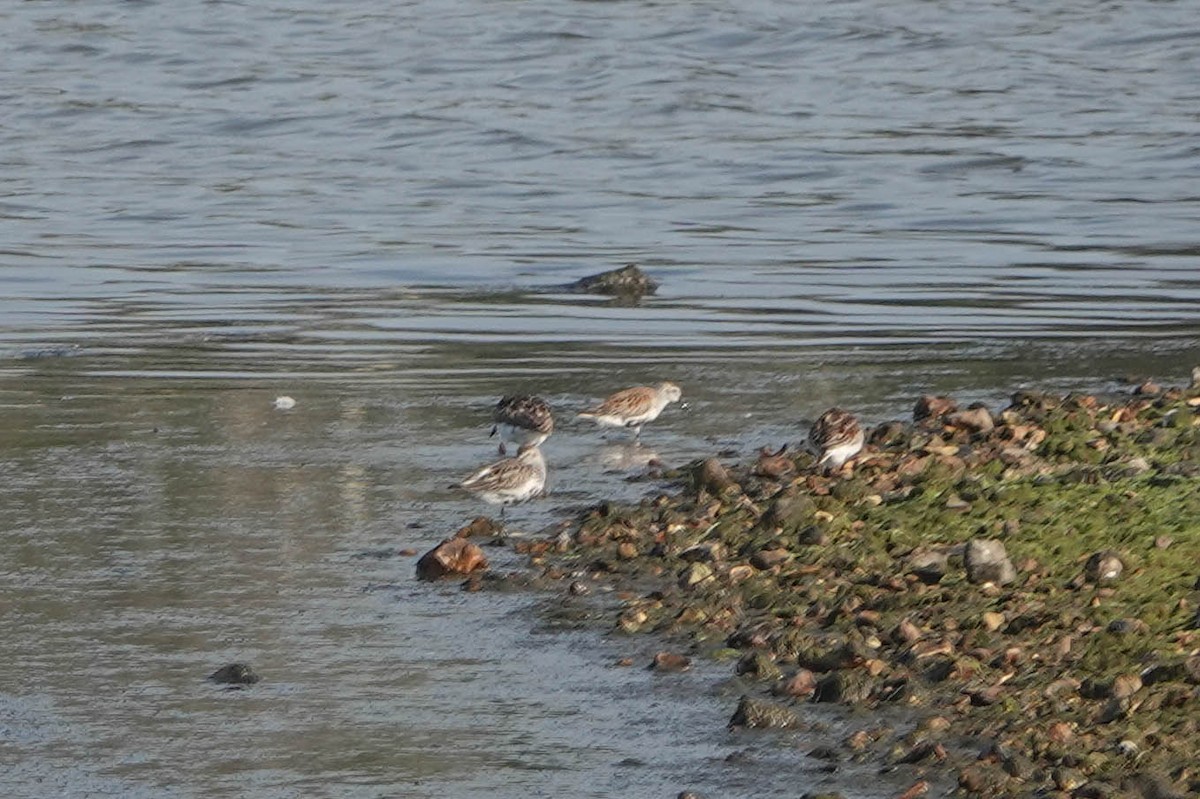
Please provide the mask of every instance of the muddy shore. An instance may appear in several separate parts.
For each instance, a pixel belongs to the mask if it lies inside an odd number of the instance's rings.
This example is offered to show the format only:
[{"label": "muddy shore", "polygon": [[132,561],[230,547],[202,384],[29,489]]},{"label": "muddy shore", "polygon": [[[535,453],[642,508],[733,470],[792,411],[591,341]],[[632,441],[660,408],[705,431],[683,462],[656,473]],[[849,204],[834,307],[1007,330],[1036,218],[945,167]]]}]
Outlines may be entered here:
[{"label": "muddy shore", "polygon": [[[1197,795],[1200,784],[1200,384],[1174,388],[1145,383],[1119,398],[1018,392],[1004,410],[959,406],[949,397],[922,397],[908,420],[878,424],[860,456],[832,475],[817,469],[809,453],[765,449],[748,463],[713,457],[654,475],[667,490],[636,505],[597,504],[538,540],[518,542],[541,585],[579,597],[602,587],[617,598],[591,617],[618,635],[658,635],[664,651],[649,667],[686,670],[690,657],[723,659],[751,688],[729,712],[731,728],[786,728],[803,722],[807,703],[836,703],[858,709],[861,725],[821,753],[828,761],[867,764],[910,786],[905,796],[954,793],[992,796],[1155,797]],[[486,591],[492,580],[478,571],[465,586]]]}]

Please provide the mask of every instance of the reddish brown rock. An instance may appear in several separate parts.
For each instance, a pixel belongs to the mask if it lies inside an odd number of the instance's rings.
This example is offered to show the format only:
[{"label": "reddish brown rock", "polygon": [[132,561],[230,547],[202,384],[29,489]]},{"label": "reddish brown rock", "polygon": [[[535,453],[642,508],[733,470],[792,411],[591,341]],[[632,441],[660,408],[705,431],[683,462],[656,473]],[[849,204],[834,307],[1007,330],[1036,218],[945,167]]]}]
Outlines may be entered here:
[{"label": "reddish brown rock", "polygon": [[655,655],[651,664],[650,668],[657,671],[676,672],[681,672],[689,669],[691,661],[687,656],[669,652],[663,651]]},{"label": "reddish brown rock", "polygon": [[816,689],[816,678],[813,672],[806,669],[799,669],[789,677],[778,682],[771,691],[778,696],[789,696],[803,698],[811,697]]},{"label": "reddish brown rock", "polygon": [[417,578],[423,580],[435,580],[445,577],[466,575],[488,568],[488,562],[482,550],[476,545],[463,538],[456,537],[447,539],[421,557],[416,566]]}]

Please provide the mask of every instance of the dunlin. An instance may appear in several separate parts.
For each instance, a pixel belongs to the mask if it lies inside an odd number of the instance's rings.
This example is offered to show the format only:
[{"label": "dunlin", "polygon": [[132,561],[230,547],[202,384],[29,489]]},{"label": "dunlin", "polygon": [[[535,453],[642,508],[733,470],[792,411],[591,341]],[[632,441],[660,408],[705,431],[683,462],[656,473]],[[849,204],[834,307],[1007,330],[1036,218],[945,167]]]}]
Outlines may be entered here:
[{"label": "dunlin", "polygon": [[654,386],[638,386],[622,390],[608,397],[598,407],[577,414],[581,418],[592,419],[601,426],[634,428],[635,438],[639,437],[641,429],[644,424],[657,418],[668,404],[679,401],[681,397],[681,389],[671,382],[664,382]]},{"label": "dunlin", "polygon": [[848,460],[861,451],[864,443],[864,434],[858,421],[852,414],[840,408],[831,408],[821,415],[809,431],[808,440],[809,445],[818,455],[818,466],[824,466],[830,470],[838,469]]},{"label": "dunlin", "polygon": [[501,519],[506,506],[527,501],[541,494],[545,487],[546,475],[546,464],[538,446],[527,445],[520,448],[517,456],[496,462],[482,468],[461,482],[462,487],[488,503],[501,505]]},{"label": "dunlin", "polygon": [[497,404],[493,412],[494,425],[491,435],[500,435],[499,454],[506,454],[506,443],[515,443],[519,448],[528,445],[536,447],[543,443],[553,431],[554,425],[550,406],[543,398],[529,395],[504,396]]}]

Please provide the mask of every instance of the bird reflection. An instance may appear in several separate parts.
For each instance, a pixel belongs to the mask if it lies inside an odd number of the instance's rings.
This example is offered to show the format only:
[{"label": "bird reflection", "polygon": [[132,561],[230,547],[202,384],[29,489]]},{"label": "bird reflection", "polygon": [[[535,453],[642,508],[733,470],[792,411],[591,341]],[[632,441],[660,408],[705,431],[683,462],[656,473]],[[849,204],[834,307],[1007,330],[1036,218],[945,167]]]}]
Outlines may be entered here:
[{"label": "bird reflection", "polygon": [[609,442],[600,447],[599,460],[603,468],[607,471],[636,471],[659,465],[660,461],[656,450],[636,442]]}]

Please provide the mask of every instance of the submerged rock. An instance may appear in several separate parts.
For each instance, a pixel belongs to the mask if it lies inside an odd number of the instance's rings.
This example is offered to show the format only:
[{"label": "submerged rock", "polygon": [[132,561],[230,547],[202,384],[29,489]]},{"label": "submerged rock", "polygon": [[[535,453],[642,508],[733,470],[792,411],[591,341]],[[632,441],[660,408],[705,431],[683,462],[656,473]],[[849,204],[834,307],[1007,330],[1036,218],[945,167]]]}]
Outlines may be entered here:
[{"label": "submerged rock", "polygon": [[600,294],[613,296],[638,297],[656,293],[658,283],[650,278],[635,264],[631,263],[621,268],[608,271],[585,277],[569,285],[569,289],[574,292]]},{"label": "submerged rock", "polygon": [[207,679],[215,683],[231,685],[251,685],[260,681],[261,677],[246,663],[235,662],[222,667],[209,675]]}]

